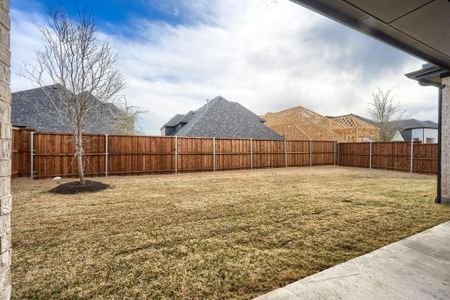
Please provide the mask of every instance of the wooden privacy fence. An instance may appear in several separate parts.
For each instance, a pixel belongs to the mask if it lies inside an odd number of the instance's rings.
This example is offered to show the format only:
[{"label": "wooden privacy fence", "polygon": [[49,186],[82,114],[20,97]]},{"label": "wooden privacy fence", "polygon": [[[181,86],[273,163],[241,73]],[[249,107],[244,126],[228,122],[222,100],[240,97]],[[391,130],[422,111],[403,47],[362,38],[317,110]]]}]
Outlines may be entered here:
[{"label": "wooden privacy fence", "polygon": [[438,144],[427,144],[403,142],[379,142],[373,143],[367,142],[365,143],[338,143],[338,165],[343,166],[357,167],[409,172],[413,173],[438,174]]},{"label": "wooden privacy fence", "polygon": [[[335,164],[337,143],[333,142],[315,141],[284,141],[241,139],[198,138],[141,136],[99,135],[85,134],[84,139],[84,155],[85,175],[90,176],[129,175],[163,173],[172,173],[227,170],[331,165]],[[14,129],[14,143],[15,147],[13,169],[13,176],[18,177],[46,178],[60,176],[71,177],[77,175],[77,168],[73,136],[69,134],[36,132],[26,129]]]},{"label": "wooden privacy fence", "polygon": [[[240,139],[166,137],[144,136],[96,135],[86,134],[84,138],[84,155],[85,175],[91,176],[126,175],[212,171],[248,169],[294,167],[325,165],[335,165],[432,174],[437,174],[438,164],[438,148],[436,144],[425,144],[400,142],[352,143],[341,143],[322,141],[284,141]],[[78,175],[73,137],[69,134],[35,132],[34,130],[13,128],[13,154],[12,173],[13,177],[47,178],[59,176],[72,177]]]}]

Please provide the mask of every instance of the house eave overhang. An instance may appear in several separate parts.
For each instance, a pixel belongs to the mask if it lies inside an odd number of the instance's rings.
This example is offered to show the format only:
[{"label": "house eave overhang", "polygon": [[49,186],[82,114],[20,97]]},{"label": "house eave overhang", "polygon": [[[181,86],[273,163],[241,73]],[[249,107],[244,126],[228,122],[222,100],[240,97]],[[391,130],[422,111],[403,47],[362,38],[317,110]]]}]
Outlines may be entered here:
[{"label": "house eave overhang", "polygon": [[448,39],[448,28],[450,28],[450,3],[445,0],[424,1],[414,0],[394,2],[390,1],[346,0],[290,0],[315,11],[323,15],[411,54],[448,70],[450,69],[450,39]]},{"label": "house eave overhang", "polygon": [[438,66],[427,64],[429,65],[424,65],[422,69],[406,74],[404,75],[410,79],[418,81],[420,85],[427,86],[441,87],[441,79],[450,76],[450,72],[446,69]]},{"label": "house eave overhang", "polygon": [[429,129],[438,130],[438,128],[430,127],[410,127],[406,128],[401,128],[400,130],[404,131],[408,130],[419,129]]}]

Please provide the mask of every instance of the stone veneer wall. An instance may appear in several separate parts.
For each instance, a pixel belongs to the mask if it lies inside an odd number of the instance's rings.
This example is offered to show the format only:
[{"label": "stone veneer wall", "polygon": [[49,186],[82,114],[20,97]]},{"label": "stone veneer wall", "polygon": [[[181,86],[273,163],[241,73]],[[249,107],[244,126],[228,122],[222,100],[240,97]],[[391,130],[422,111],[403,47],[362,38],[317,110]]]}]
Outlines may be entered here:
[{"label": "stone veneer wall", "polygon": [[9,0],[0,0],[0,299],[9,299],[11,292],[11,276],[10,272],[11,256],[10,248],[11,244],[11,230],[10,223],[11,201],[10,181],[11,167],[11,138],[12,130],[10,120],[11,113],[10,76],[10,52],[9,48],[10,44],[9,37],[10,26],[9,11]]},{"label": "stone veneer wall", "polygon": [[441,146],[442,144],[441,153],[441,193],[441,199],[442,203],[450,203],[450,77],[442,79],[442,83],[445,87],[442,92],[443,92],[442,107],[442,135]]}]

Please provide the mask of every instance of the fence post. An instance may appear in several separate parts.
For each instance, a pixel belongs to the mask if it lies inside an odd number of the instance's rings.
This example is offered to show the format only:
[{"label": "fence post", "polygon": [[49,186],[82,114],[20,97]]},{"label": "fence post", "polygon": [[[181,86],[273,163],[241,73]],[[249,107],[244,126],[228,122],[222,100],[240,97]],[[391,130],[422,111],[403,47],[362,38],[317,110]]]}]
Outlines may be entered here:
[{"label": "fence post", "polygon": [[374,143],[370,142],[369,157],[369,168],[372,169],[372,153],[373,149],[372,151],[373,144]]},{"label": "fence post", "polygon": [[213,137],[213,172],[216,172],[216,139],[217,138]]},{"label": "fence post", "polygon": [[34,132],[30,132],[30,178],[33,179],[34,177]]},{"label": "fence post", "polygon": [[251,168],[253,171],[253,140],[254,139],[250,138],[250,162]]},{"label": "fence post", "polygon": [[109,135],[107,134],[105,134],[105,177],[109,176],[108,175],[109,156]]},{"label": "fence post", "polygon": [[411,146],[410,163],[410,171],[411,175],[413,173],[413,169],[414,165],[413,166],[414,160],[414,140],[412,137],[411,142]]},{"label": "fence post", "polygon": [[287,139],[284,140],[284,144],[285,160],[285,168],[289,167],[288,166],[288,159],[287,144]]},{"label": "fence post", "polygon": [[333,148],[333,163],[335,167],[337,164],[336,158],[337,148],[337,141],[334,141]]},{"label": "fence post", "polygon": [[337,143],[337,166],[340,166],[340,143]]},{"label": "fence post", "polygon": [[310,139],[309,144],[309,154],[310,166],[312,166],[312,142]]},{"label": "fence post", "polygon": [[175,174],[179,173],[178,172],[178,138],[176,135],[175,140],[175,160],[174,164],[175,170]]}]

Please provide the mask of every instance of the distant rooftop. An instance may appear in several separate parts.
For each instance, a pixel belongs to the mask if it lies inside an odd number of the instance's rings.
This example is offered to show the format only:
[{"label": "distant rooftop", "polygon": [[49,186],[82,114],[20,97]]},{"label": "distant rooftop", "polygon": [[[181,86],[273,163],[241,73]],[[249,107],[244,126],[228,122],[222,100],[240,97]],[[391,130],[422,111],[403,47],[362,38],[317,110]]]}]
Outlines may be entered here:
[{"label": "distant rooftop", "polygon": [[[422,121],[417,119],[411,118],[412,119],[407,119],[393,122],[398,123],[398,127],[403,130],[408,129],[420,128],[424,128],[437,129],[438,127],[438,123],[429,120],[425,121]],[[380,124],[375,121],[358,115],[353,114],[349,114],[355,117],[374,126],[380,126],[378,125]],[[350,115],[342,115],[344,116],[327,116],[330,118],[334,119],[347,116],[348,116]]]},{"label": "distant rooftop", "polygon": [[399,128],[403,130],[409,129],[422,128],[438,129],[438,125],[436,122],[430,121],[422,121],[415,119],[405,119],[407,120],[403,120],[399,121]]},{"label": "distant rooftop", "polygon": [[231,102],[220,96],[219,96],[209,101],[205,105],[195,111],[191,111],[184,115],[177,114],[168,122],[163,126],[163,130],[169,127],[169,130],[164,133],[176,136],[199,137],[245,138],[279,140],[284,138],[263,124],[264,121],[258,116],[237,102]]},{"label": "distant rooftop", "polygon": [[364,122],[374,126],[378,126],[377,122],[374,121],[368,118],[360,116],[361,115],[351,114],[346,114],[348,115],[331,116],[327,116],[328,118],[335,119],[347,117],[354,117]]},{"label": "distant rooftop", "polygon": [[301,106],[295,107],[274,113],[270,112],[263,116],[266,121],[266,125],[273,129],[275,131],[284,136],[289,140],[300,140],[335,141],[343,141],[343,138],[334,131],[334,125],[338,125],[328,118]]},{"label": "distant rooftop", "polygon": [[[68,125],[65,119],[60,116],[58,109],[64,110],[62,103],[58,101],[63,93],[59,93],[64,87],[60,85],[51,85],[40,88],[36,88],[12,93],[12,109],[11,118],[13,126],[33,128],[39,131],[50,132],[71,132],[71,128]],[[113,133],[113,121],[121,111],[113,104],[101,102],[92,96],[90,101],[94,101],[96,106],[100,112],[99,114],[90,114],[87,116],[86,125],[83,132],[87,133],[106,134]],[[54,100],[53,102],[48,98],[47,93]]]}]

